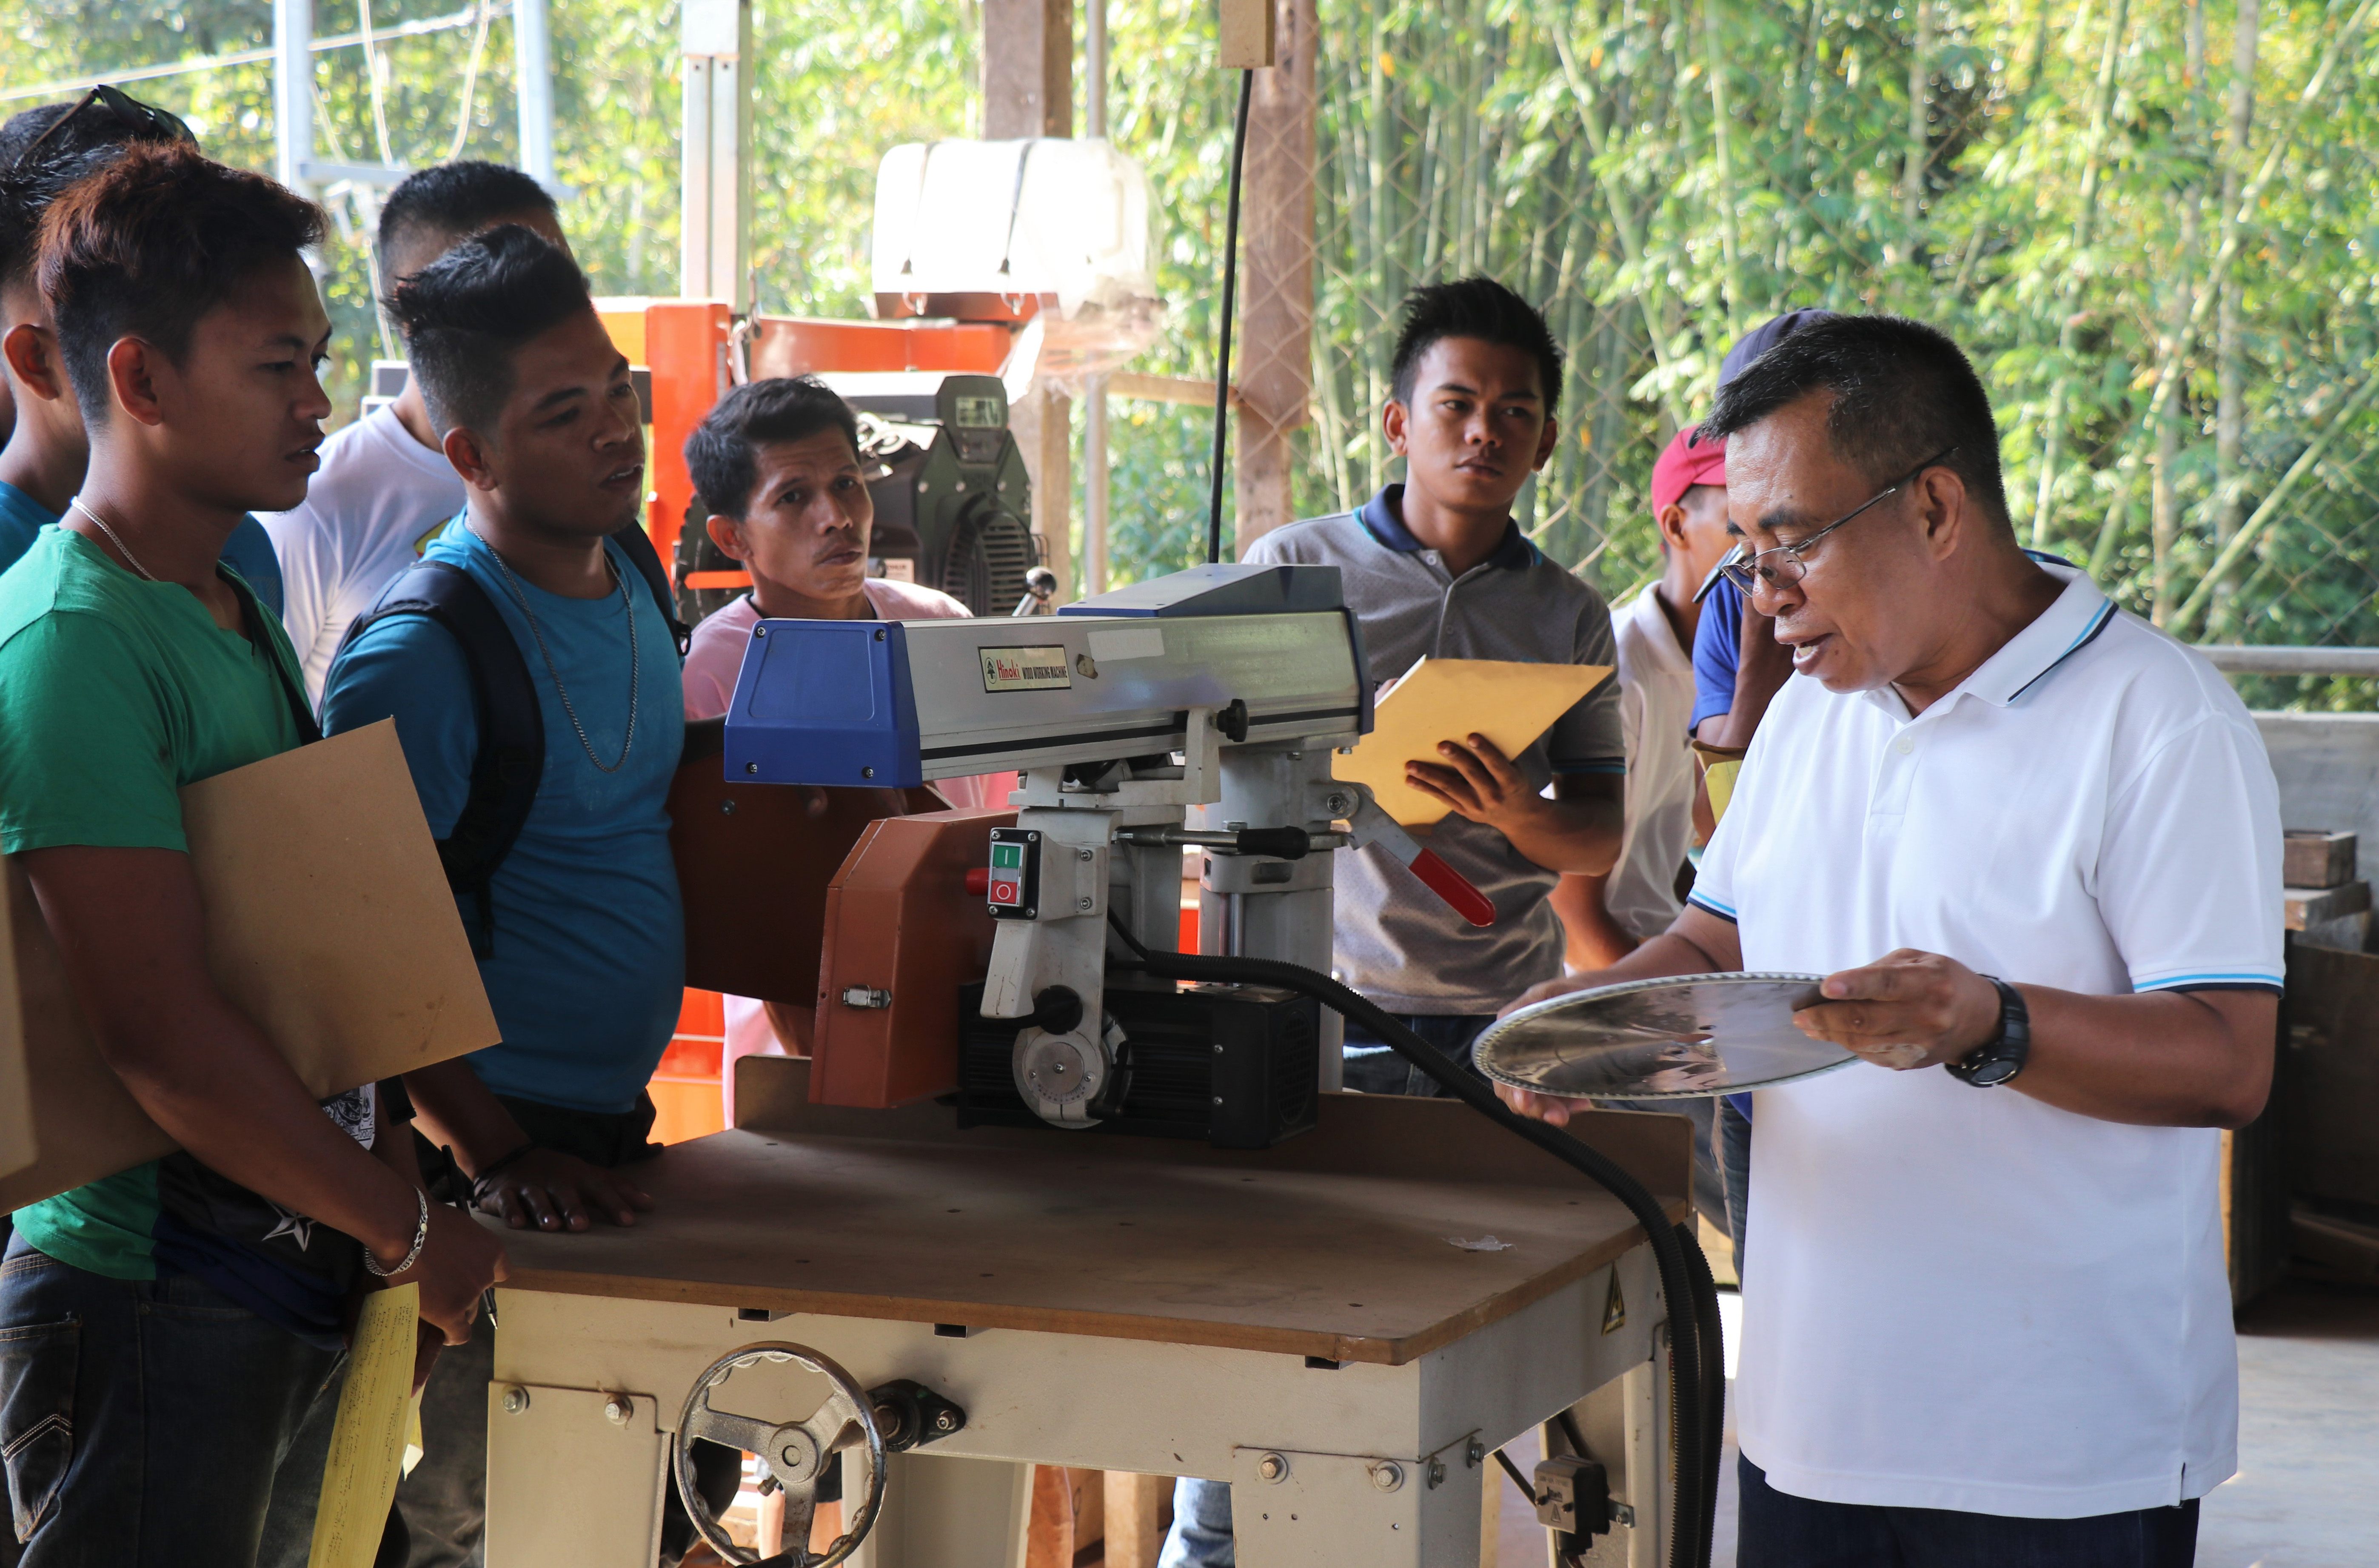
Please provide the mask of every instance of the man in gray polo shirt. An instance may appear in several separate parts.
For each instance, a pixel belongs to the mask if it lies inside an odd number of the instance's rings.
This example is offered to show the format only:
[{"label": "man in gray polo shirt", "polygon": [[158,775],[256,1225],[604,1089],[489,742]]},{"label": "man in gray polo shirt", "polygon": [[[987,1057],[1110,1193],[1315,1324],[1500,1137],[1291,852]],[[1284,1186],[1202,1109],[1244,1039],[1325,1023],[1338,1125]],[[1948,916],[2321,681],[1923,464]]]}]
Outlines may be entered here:
[{"label": "man in gray polo shirt", "polygon": [[[1408,473],[1354,512],[1298,522],[1262,537],[1245,555],[1249,562],[1334,563],[1361,625],[1372,677],[1396,679],[1423,657],[1613,666],[1611,616],[1600,596],[1528,543],[1510,513],[1514,496],[1553,449],[1561,356],[1539,313],[1499,283],[1477,278],[1417,289],[1407,301],[1383,427]],[[1507,759],[1480,736],[1447,736],[1436,758],[1414,759],[1407,783],[1450,806],[1427,845],[1494,902],[1496,922],[1471,928],[1379,850],[1342,850],[1337,873],[1336,966],[1341,979],[1467,1063],[1470,1042],[1516,991],[1562,973],[1563,931],[1547,898],[1564,871],[1600,875],[1612,866],[1620,840],[1624,757],[1617,683],[1606,681],[1516,758]],[[1435,1093],[1433,1084],[1350,1024],[1346,1084],[1370,1092]]]},{"label": "man in gray polo shirt", "polygon": [[[1603,598],[1527,541],[1510,513],[1514,497],[1553,451],[1562,356],[1540,313],[1495,281],[1474,278],[1417,289],[1406,301],[1383,428],[1407,472],[1355,512],[1293,523],[1256,541],[1243,559],[1251,563],[1327,563],[1340,568],[1346,604],[1358,614],[1374,681],[1398,679],[1422,657],[1615,666],[1612,625]],[[1494,903],[1495,923],[1474,929],[1379,850],[1338,851],[1334,968],[1339,977],[1467,1067],[1472,1041],[1514,994],[1563,973],[1564,931],[1547,899],[1563,873],[1607,874],[1618,857],[1625,767],[1617,684],[1608,680],[1514,759],[1477,734],[1447,736],[1436,756],[1408,763],[1407,783],[1449,805],[1426,845]],[[1234,1560],[1227,1484],[1185,1477],[1176,1487],[1176,1518],[1158,1568],[1227,1568]],[[1436,1086],[1350,1020],[1346,1034],[1346,1087],[1369,1092],[1437,1094]]]}]

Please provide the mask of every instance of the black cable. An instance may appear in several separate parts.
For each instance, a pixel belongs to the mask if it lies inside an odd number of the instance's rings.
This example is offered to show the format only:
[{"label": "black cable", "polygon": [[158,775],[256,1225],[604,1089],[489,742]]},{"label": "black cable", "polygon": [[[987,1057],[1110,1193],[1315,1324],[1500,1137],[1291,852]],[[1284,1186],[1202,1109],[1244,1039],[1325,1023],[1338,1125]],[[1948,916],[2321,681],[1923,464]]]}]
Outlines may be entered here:
[{"label": "black cable", "polygon": [[1719,1434],[1709,1387],[1724,1399],[1715,1286],[1692,1233],[1673,1222],[1637,1178],[1599,1151],[1559,1129],[1513,1113],[1488,1087],[1369,999],[1316,971],[1279,960],[1152,951],[1110,915],[1110,926],[1137,956],[1140,967],[1153,978],[1274,985],[1307,995],[1364,1027],[1455,1098],[1577,1170],[1616,1197],[1638,1222],[1651,1248],[1669,1309],[1676,1529],[1671,1542],[1671,1568],[1709,1568],[1715,1516]]},{"label": "black cable", "polygon": [[1206,559],[1213,564],[1221,561],[1221,519],[1226,444],[1230,361],[1237,278],[1242,168],[1252,88],[1252,68],[1241,72],[1230,165],[1222,289]]}]

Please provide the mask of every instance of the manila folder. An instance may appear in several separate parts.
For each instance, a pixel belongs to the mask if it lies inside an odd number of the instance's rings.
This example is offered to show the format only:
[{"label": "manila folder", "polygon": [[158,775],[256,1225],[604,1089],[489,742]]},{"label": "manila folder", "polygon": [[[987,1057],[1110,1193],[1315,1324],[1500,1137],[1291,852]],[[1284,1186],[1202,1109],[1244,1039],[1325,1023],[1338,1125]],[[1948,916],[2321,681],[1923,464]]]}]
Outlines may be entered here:
[{"label": "manila folder", "polygon": [[1419,827],[1437,823],[1449,808],[1405,782],[1407,760],[1444,765],[1438,744],[1479,732],[1508,756],[1516,758],[1612,673],[1612,667],[1423,657],[1377,704],[1374,728],[1348,755],[1333,759],[1335,778],[1370,785],[1380,806],[1402,825]]},{"label": "manila folder", "polygon": [[[186,834],[204,911],[208,965],[219,989],[280,1051],[318,1099],[494,1044],[500,1035],[391,720],[380,722],[197,782],[181,791]],[[10,861],[7,891],[36,1157],[31,1166],[0,1177],[0,1212],[10,1211],[167,1153],[175,1148],[108,1068],[93,1043],[24,872]]]}]

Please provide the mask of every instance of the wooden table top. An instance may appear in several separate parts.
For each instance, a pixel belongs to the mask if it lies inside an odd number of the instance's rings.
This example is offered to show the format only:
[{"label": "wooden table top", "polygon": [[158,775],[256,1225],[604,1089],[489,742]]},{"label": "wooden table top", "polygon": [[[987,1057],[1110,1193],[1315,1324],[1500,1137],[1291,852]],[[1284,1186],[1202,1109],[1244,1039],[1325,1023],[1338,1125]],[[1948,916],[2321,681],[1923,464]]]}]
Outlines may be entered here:
[{"label": "wooden table top", "polygon": [[[1267,1152],[1226,1152],[1182,1140],[1008,1128],[958,1129],[943,1106],[876,1113],[806,1105],[806,1062],[750,1057],[738,1086],[743,1127],[681,1145],[632,1171],[658,1202],[634,1226],[562,1236],[507,1231],[512,1288],[1202,1345],[1394,1365],[1418,1358],[1605,1266],[1643,1238],[1619,1202],[1560,1163],[1454,1102],[1326,1095],[1319,1128]],[[1585,1138],[1636,1174],[1683,1221],[1690,1133],[1684,1118],[1605,1113],[1574,1123]],[[1469,1251],[1452,1243],[1492,1236],[1509,1249]]]}]

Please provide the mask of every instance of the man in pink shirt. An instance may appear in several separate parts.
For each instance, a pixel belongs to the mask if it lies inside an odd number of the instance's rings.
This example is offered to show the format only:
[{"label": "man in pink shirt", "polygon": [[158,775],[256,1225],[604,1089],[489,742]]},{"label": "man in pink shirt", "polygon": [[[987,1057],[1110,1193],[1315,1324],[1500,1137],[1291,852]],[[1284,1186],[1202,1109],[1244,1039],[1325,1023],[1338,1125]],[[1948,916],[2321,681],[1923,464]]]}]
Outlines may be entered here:
[{"label": "man in pink shirt", "polygon": [[[872,466],[858,452],[856,416],[840,396],[812,378],[757,380],[731,390],[688,438],[683,451],[696,488],[711,509],[706,531],[725,554],[743,562],[753,580],[753,590],[705,619],[695,630],[683,669],[685,717],[692,721],[726,714],[753,628],[760,619],[867,620],[965,618],[972,612],[960,601],[936,589],[866,576],[874,513],[867,483]],[[803,1038],[781,1041],[761,1002],[728,996],[722,1082],[730,1125],[733,1118],[733,1061],[745,1055],[806,1053],[806,1015],[779,1009],[779,1018]],[[934,787],[955,807],[1005,806],[1016,776],[1004,773],[938,780]]]}]

